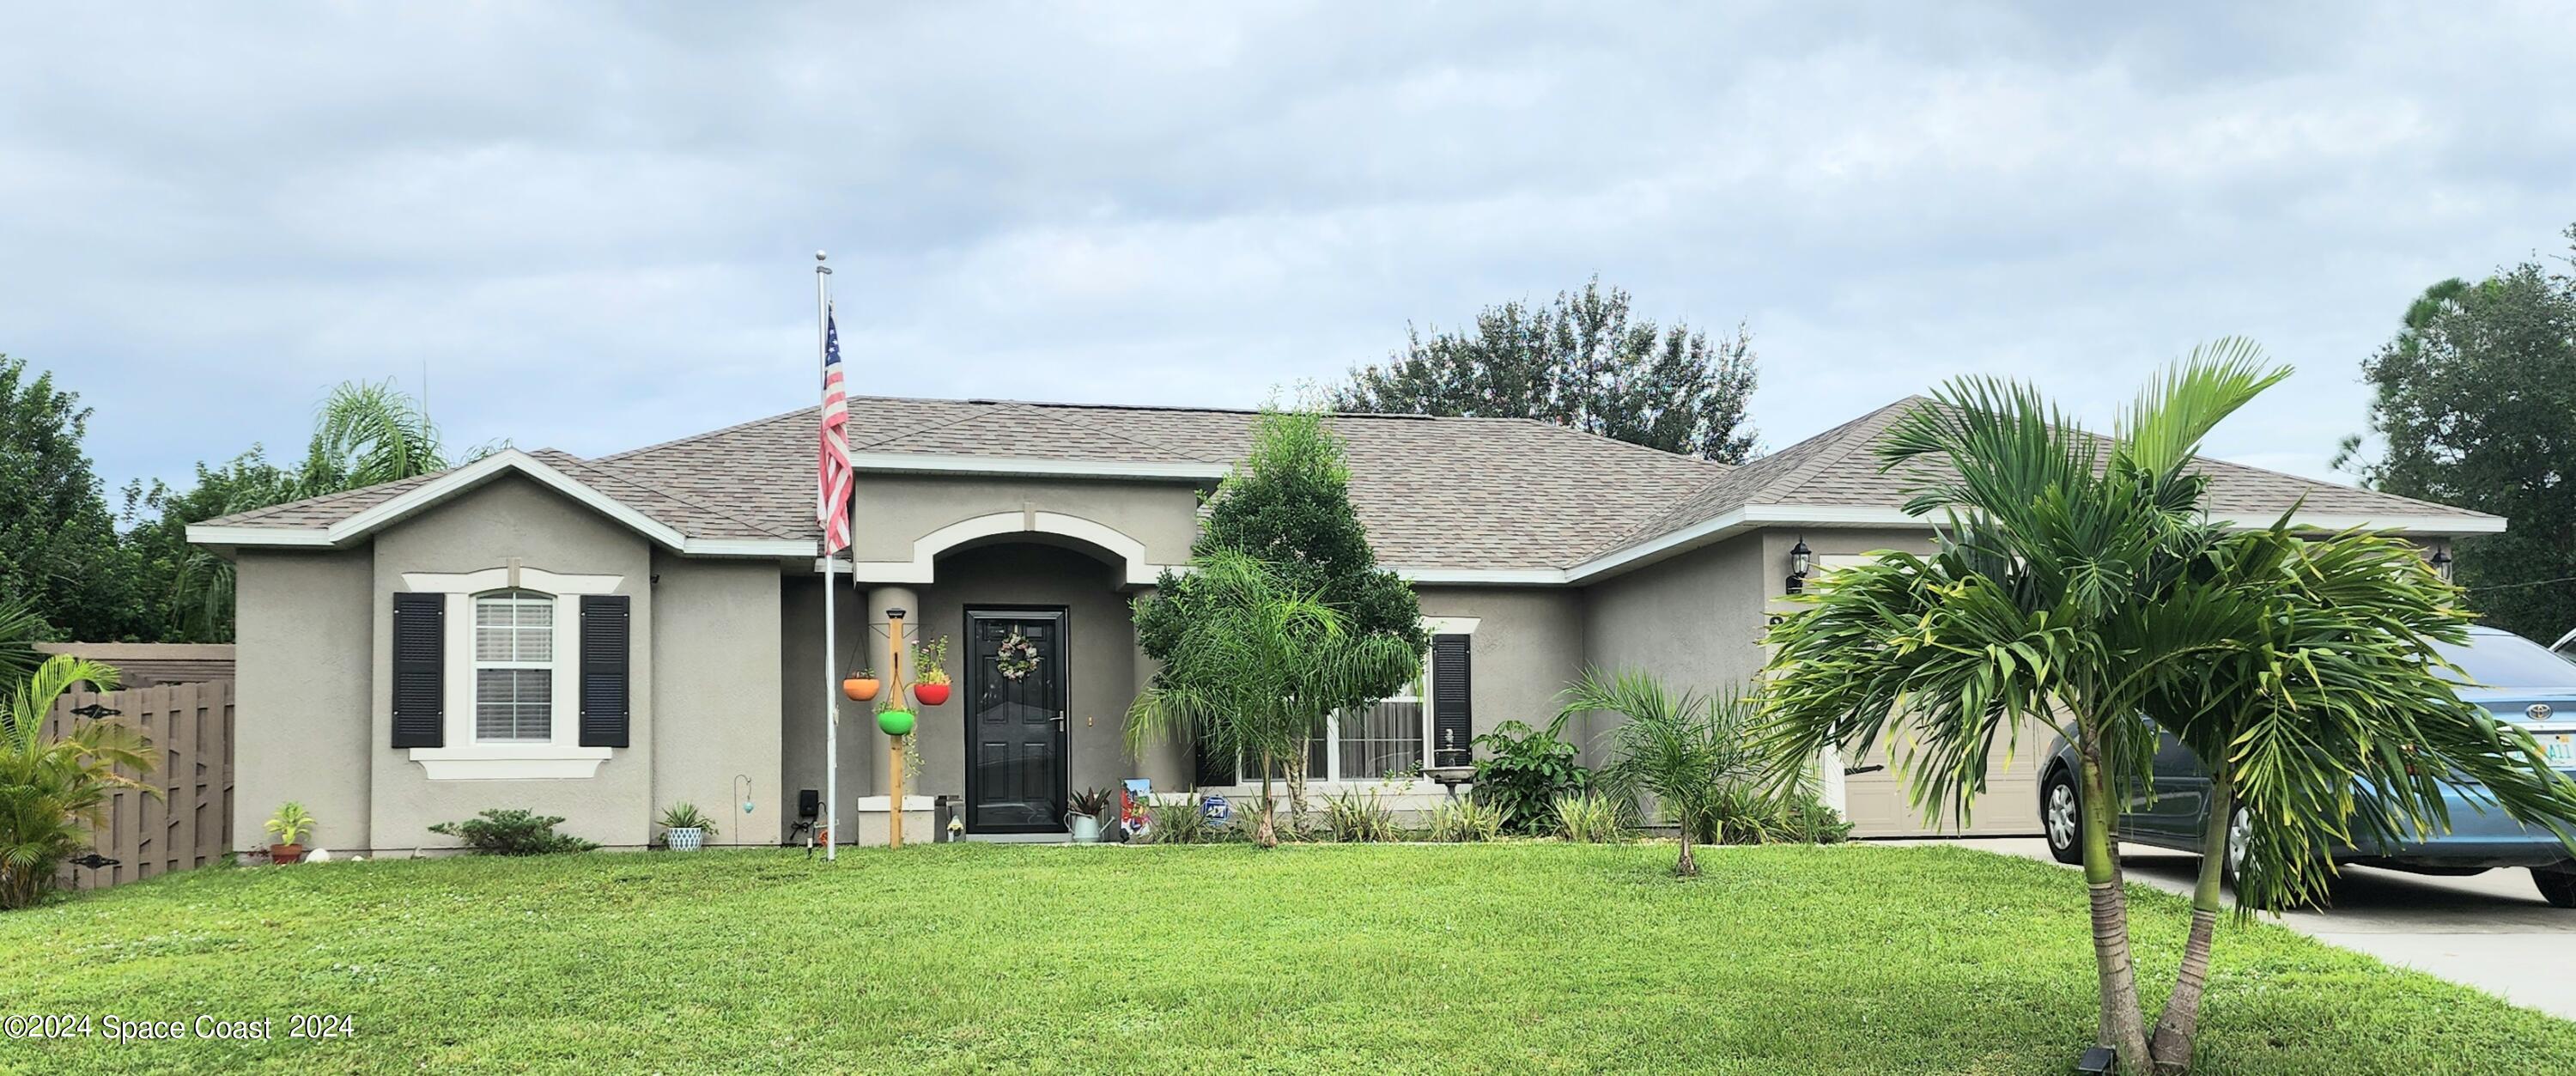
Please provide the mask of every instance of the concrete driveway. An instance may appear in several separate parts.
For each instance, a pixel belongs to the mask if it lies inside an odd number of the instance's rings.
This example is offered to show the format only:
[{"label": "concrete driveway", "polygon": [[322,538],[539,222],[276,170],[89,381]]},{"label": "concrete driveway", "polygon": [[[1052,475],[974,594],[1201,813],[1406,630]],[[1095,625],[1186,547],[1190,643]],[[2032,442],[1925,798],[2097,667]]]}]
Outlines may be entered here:
[{"label": "concrete driveway", "polygon": [[[2498,869],[2465,878],[2432,877],[2358,866],[2344,868],[2329,911],[2292,911],[2273,920],[2319,939],[2486,990],[2517,1004],[2576,1020],[2576,909],[2553,908],[2541,899],[2524,869]],[[2187,895],[2196,877],[2197,856],[2128,843],[2121,852],[2128,879]],[[1995,838],[1939,841],[2051,862],[2043,838]]]}]

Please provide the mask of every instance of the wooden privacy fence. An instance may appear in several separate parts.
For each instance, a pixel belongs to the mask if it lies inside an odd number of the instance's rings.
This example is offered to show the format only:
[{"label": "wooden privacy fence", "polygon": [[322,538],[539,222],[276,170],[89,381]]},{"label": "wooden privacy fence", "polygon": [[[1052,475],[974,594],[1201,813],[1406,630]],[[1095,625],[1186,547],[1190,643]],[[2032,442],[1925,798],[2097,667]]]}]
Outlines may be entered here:
[{"label": "wooden privacy fence", "polygon": [[110,886],[215,863],[229,850],[233,792],[232,735],[234,724],[233,681],[217,680],[105,693],[72,692],[59,699],[48,719],[47,736],[60,736],[92,706],[119,712],[113,716],[142,730],[160,764],[147,775],[120,770],[160,790],[159,798],[131,789],[115,791],[92,838],[98,854],[119,861],[118,865],[95,868],[65,866],[63,883],[85,889]]}]

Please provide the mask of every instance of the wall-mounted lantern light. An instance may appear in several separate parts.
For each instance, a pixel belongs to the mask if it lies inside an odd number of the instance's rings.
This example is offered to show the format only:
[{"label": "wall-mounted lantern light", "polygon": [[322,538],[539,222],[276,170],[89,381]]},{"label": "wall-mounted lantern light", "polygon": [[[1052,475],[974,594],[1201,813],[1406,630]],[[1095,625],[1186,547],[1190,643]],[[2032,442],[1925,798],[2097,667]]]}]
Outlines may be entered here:
[{"label": "wall-mounted lantern light", "polygon": [[2446,546],[2435,549],[2428,561],[2440,578],[2447,583],[2453,581],[2454,571],[2454,560]]},{"label": "wall-mounted lantern light", "polygon": [[1813,553],[1801,536],[1790,551],[1790,572],[1786,579],[1786,593],[1793,595],[1802,593],[1806,581],[1811,571]]}]

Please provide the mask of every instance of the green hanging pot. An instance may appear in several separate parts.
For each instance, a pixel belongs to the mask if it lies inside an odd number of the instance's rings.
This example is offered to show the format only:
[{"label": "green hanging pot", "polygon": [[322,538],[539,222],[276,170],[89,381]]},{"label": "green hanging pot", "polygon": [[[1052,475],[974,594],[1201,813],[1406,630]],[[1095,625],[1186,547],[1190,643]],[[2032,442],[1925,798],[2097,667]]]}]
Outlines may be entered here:
[{"label": "green hanging pot", "polygon": [[916,716],[910,711],[898,709],[891,709],[878,713],[877,717],[879,726],[882,732],[890,736],[901,736],[909,734],[915,726]]}]

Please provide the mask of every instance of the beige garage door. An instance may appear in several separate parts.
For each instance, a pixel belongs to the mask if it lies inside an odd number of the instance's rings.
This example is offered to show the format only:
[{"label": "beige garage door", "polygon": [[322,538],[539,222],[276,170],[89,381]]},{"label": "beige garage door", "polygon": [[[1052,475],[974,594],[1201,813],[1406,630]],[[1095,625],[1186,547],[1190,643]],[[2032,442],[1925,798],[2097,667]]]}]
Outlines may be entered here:
[{"label": "beige garage door", "polygon": [[[1964,828],[1949,814],[1929,823],[1908,801],[1905,779],[1893,768],[1845,777],[1846,818],[1855,825],[1855,837],[1872,838],[1942,836],[2027,836],[2041,833],[2037,802],[2038,776],[2056,732],[2045,723],[2034,719],[2027,725],[2015,752],[1998,746],[1989,761],[1987,789],[1975,801],[1971,823]],[[1853,766],[1886,764],[1884,743],[1870,758],[1846,763]]]}]

